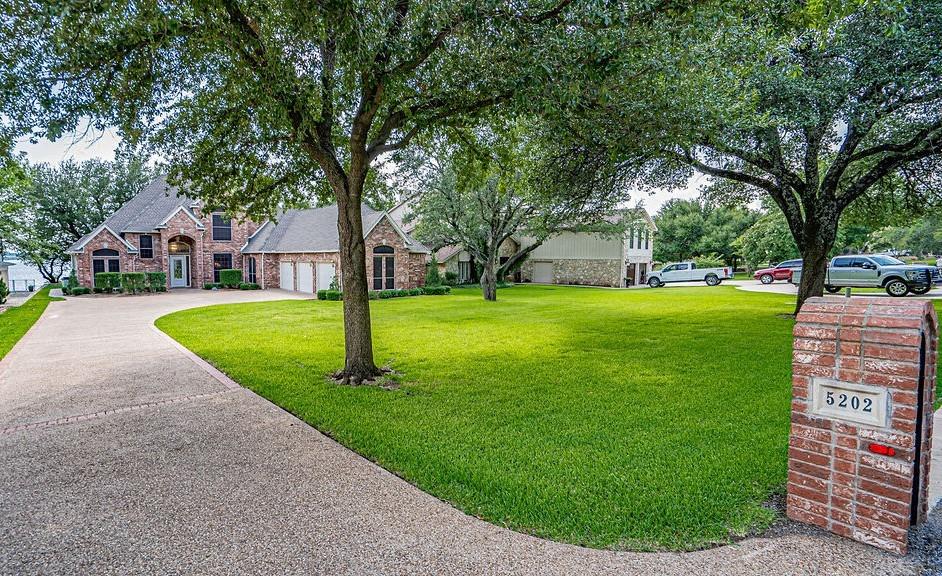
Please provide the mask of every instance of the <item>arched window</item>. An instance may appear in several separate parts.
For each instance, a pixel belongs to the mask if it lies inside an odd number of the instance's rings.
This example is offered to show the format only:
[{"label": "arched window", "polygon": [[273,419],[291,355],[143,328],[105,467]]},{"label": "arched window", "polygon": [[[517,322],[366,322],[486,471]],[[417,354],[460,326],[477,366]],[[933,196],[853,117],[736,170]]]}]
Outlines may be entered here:
[{"label": "arched window", "polygon": [[120,262],[119,251],[112,249],[103,249],[92,251],[92,273],[95,274],[107,272],[120,272]]},{"label": "arched window", "polygon": [[391,289],[395,289],[395,266],[394,249],[389,246],[376,246],[373,250],[373,290]]}]

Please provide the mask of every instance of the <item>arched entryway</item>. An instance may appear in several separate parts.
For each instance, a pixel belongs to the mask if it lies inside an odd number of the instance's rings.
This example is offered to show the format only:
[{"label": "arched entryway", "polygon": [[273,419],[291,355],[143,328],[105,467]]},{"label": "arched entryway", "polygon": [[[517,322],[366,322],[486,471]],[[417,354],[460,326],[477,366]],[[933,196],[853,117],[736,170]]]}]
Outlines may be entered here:
[{"label": "arched entryway", "polygon": [[169,269],[168,276],[170,288],[184,288],[192,286],[193,266],[193,240],[184,236],[176,236],[169,239],[167,248]]}]

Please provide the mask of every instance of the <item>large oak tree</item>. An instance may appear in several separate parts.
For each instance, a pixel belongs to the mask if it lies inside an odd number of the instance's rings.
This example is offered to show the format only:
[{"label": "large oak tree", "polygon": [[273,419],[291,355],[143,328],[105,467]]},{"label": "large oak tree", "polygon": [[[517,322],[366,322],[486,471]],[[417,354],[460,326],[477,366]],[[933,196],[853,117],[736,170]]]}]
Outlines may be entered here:
[{"label": "large oak tree", "polygon": [[[535,92],[555,89],[551,78],[562,60],[583,60],[575,73],[589,73],[600,51],[612,51],[612,45],[579,44],[581,32],[603,28],[613,21],[604,4],[558,0],[500,1],[496,0],[276,1],[249,0],[155,1],[3,1],[3,30],[0,39],[0,97],[8,129],[56,138],[88,117],[96,129],[115,124],[126,139],[147,143],[170,163],[172,179],[217,207],[253,215],[274,214],[279,206],[301,201],[325,190],[337,203],[344,304],[345,380],[359,382],[379,374],[373,359],[360,205],[371,168],[386,154],[405,147],[421,132],[448,123],[458,123],[493,105],[531,100]],[[641,1],[619,6],[615,16],[658,10]]]},{"label": "large oak tree", "polygon": [[[640,184],[683,186],[695,170],[715,178],[712,197],[745,202],[761,196],[771,199],[782,213],[802,255],[804,268],[795,310],[809,297],[823,292],[828,255],[834,245],[842,212],[871,197],[908,195],[911,205],[924,205],[939,198],[942,167],[942,3],[938,0],[883,2],[837,3],[840,9],[822,16],[816,12],[828,3],[783,2],[761,3],[743,12],[704,11],[701,18],[713,18],[715,29],[697,23],[663,27],[665,32],[648,61],[627,60],[605,85],[605,98],[588,104],[584,113],[572,122],[574,132],[615,153],[625,168],[636,172]],[[652,143],[646,150],[635,146],[640,140]]]}]

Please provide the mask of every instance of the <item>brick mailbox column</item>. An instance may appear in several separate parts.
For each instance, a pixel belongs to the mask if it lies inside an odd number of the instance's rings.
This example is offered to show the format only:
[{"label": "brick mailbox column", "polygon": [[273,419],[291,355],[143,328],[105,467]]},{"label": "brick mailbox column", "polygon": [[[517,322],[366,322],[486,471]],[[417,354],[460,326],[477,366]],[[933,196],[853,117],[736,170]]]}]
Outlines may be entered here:
[{"label": "brick mailbox column", "polygon": [[883,298],[812,298],[803,306],[794,328],[793,391],[787,493],[787,517],[822,527],[837,534],[901,554],[906,553],[908,528],[923,521],[926,516],[938,339],[938,319],[930,301]]}]

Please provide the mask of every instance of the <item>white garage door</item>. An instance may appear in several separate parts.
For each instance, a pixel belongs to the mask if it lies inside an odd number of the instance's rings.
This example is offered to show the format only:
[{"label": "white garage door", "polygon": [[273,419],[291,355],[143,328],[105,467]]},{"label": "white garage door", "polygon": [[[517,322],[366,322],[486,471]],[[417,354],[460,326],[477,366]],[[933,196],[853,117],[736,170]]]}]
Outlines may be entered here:
[{"label": "white garage door", "polygon": [[287,262],[282,262],[280,265],[280,288],[286,290],[294,291],[294,268],[293,263]]},{"label": "white garage door", "polygon": [[297,281],[298,291],[306,293],[314,294],[314,288],[313,265],[310,263],[297,263]]},{"label": "white garage door", "polygon": [[538,283],[544,283],[549,284],[553,282],[554,266],[552,262],[534,262],[533,275],[533,282]]},{"label": "white garage door", "polygon": [[317,290],[328,290],[336,274],[334,264],[329,264],[319,263],[316,268]]}]

